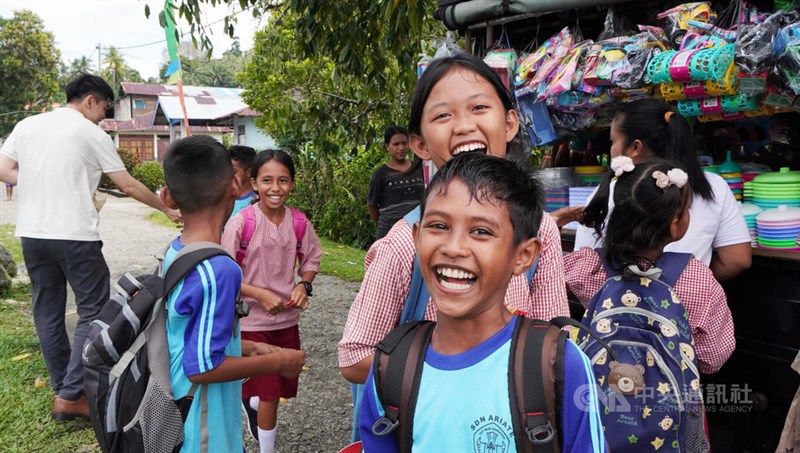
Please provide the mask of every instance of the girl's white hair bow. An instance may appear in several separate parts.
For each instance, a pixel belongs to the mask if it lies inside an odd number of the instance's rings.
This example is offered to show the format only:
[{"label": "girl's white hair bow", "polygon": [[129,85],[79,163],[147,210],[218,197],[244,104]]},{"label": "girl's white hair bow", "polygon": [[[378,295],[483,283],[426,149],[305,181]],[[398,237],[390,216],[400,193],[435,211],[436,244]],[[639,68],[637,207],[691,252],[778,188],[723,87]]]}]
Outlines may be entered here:
[{"label": "girl's white hair bow", "polygon": [[680,189],[688,182],[688,174],[681,169],[675,168],[668,171],[666,174],[660,171],[653,171],[652,176],[656,181],[656,186],[662,189],[665,189],[672,184]]},{"label": "girl's white hair bow", "polygon": [[612,159],[610,166],[616,177],[620,177],[623,173],[632,171],[635,167],[631,158],[627,156],[619,156]]}]

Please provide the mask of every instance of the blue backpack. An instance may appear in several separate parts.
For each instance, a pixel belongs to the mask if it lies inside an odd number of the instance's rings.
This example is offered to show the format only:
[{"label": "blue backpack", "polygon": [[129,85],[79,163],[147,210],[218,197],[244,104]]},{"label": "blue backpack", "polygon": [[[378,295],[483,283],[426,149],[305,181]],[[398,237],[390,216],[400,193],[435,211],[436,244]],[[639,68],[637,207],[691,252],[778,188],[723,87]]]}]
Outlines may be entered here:
[{"label": "blue backpack", "polygon": [[590,302],[583,321],[610,349],[610,355],[601,343],[587,335],[581,338],[580,347],[590,359],[600,388],[598,392],[605,435],[611,452],[639,452],[653,449],[659,452],[708,451],[703,422],[703,406],[693,340],[687,312],[672,288],[690,259],[692,254],[676,253],[663,253],[649,271],[642,271],[636,266],[628,266],[623,274],[614,270],[603,260],[609,278]]}]

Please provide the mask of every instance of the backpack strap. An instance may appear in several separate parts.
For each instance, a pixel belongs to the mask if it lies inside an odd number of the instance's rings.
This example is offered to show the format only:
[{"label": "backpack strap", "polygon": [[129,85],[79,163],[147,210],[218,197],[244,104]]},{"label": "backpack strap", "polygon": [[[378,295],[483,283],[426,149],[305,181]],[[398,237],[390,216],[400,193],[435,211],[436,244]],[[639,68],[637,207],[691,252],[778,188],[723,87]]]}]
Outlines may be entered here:
[{"label": "backpack strap", "polygon": [[303,212],[287,206],[290,212],[292,217],[294,233],[297,240],[296,251],[296,260],[299,264],[302,258],[302,255],[300,251],[303,239],[305,235],[308,221],[306,216]]},{"label": "backpack strap", "polygon": [[388,435],[399,427],[396,435],[399,452],[411,452],[414,414],[425,357],[435,323],[428,321],[418,321],[401,325],[388,334],[376,347],[375,358],[373,362],[373,378],[376,390],[384,410],[384,416],[375,422],[372,428],[373,435],[381,436]]},{"label": "backpack strap", "polygon": [[[408,293],[400,319],[400,324],[404,324],[413,321],[418,321],[424,319],[425,312],[430,298],[424,279],[421,273],[418,256],[415,253],[412,271],[412,277]],[[420,208],[417,206],[403,217],[407,224],[413,228],[414,223],[418,222],[420,218]]]},{"label": "backpack strap", "polygon": [[560,423],[558,419],[563,391],[563,350],[567,336],[566,332],[551,324],[519,317],[512,338],[509,361],[509,392],[512,411],[516,409],[517,417],[512,417],[517,451],[538,453],[551,452],[559,452]]},{"label": "backpack strap", "polygon": [[662,272],[660,280],[672,287],[673,287],[693,256],[693,254],[688,253],[664,252],[657,260],[655,265],[660,268]]},{"label": "backpack strap", "polygon": [[246,252],[255,230],[255,215],[254,211],[255,207],[251,204],[241,210],[244,222],[242,232],[239,248],[236,253],[235,261],[241,266],[246,255]]},{"label": "backpack strap", "polygon": [[[128,350],[124,352],[109,372],[109,376],[113,379],[117,379],[133,360],[140,349],[144,346],[146,342],[163,341],[162,345],[166,345],[166,339],[165,320],[156,323],[156,319],[165,319],[164,311],[165,299],[181,280],[199,264],[208,258],[219,255],[228,255],[227,251],[218,244],[207,242],[196,242],[185,247],[178,253],[170,266],[164,279],[164,287],[159,289],[158,294],[153,294],[156,299],[149,320]],[[169,375],[164,376],[155,376],[160,384],[169,383]],[[169,363],[168,348],[162,348],[166,358],[164,363]],[[158,324],[163,328],[152,328]],[[167,392],[171,395],[171,389]]]}]

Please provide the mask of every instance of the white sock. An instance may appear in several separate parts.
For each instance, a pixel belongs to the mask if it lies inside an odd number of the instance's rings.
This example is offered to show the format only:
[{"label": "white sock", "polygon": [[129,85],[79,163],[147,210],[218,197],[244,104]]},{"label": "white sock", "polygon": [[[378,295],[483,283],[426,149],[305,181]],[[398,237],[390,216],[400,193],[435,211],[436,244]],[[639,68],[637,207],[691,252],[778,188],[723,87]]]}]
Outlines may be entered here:
[{"label": "white sock", "polygon": [[274,453],[276,448],[274,448],[276,433],[276,428],[269,430],[265,430],[259,427],[258,430],[258,435],[261,453]]},{"label": "white sock", "polygon": [[250,397],[249,404],[252,410],[257,411],[258,411],[258,408],[260,400],[257,396]]}]

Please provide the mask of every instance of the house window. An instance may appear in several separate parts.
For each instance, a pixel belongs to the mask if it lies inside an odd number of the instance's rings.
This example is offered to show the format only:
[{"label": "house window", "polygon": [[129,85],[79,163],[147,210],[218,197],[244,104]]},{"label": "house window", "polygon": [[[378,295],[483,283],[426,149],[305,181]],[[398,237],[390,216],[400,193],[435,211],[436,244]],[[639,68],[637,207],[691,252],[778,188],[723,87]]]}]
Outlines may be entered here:
[{"label": "house window", "polygon": [[245,126],[243,125],[238,125],[236,128],[236,143],[240,145],[244,145],[246,142]]},{"label": "house window", "polygon": [[137,110],[142,110],[146,108],[146,104],[144,100],[134,100],[134,109]]},{"label": "house window", "polygon": [[154,160],[153,137],[151,136],[119,136],[119,148],[131,151],[139,157],[143,161]]}]

